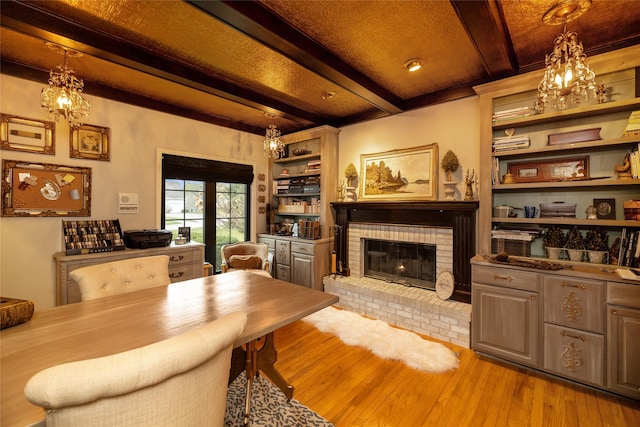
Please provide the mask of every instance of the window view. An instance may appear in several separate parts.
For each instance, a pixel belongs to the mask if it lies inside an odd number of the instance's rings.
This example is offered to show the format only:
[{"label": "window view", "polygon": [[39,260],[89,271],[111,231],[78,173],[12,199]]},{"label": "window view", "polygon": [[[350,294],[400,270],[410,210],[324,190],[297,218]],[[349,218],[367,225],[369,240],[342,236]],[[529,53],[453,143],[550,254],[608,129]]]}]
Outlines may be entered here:
[{"label": "window view", "polygon": [[[245,184],[235,184],[218,182],[216,185],[216,253],[220,253],[221,247],[226,244],[238,242],[248,241],[246,233],[248,219],[247,214],[247,202],[248,186]],[[215,265],[216,271],[220,269],[220,261],[218,258]]]},{"label": "window view", "polygon": [[164,225],[164,229],[172,231],[174,242],[178,235],[178,227],[190,227],[190,232],[191,240],[204,243],[204,224],[205,214],[204,210],[205,188],[205,182],[175,179],[165,179],[164,207],[165,217]]}]

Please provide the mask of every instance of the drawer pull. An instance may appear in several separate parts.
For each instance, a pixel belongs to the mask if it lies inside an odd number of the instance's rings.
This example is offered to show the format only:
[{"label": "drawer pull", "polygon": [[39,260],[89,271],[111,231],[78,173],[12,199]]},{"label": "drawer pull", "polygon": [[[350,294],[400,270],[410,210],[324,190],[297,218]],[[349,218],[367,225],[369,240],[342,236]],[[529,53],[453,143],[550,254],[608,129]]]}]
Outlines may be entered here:
[{"label": "drawer pull", "polygon": [[530,295],[530,300],[534,301],[536,298],[536,296],[532,295],[531,297]]},{"label": "drawer pull", "polygon": [[494,275],[494,280],[506,280],[510,282],[514,279],[510,276],[505,276],[497,275],[498,274]]},{"label": "drawer pull", "polygon": [[582,290],[586,290],[586,286],[583,284],[582,283],[578,284],[574,284],[562,281],[560,285],[564,288],[565,287],[571,287],[578,288]]},{"label": "drawer pull", "polygon": [[612,309],[611,312],[612,315],[616,315],[618,314],[617,311],[618,310]]},{"label": "drawer pull", "polygon": [[170,278],[178,278],[184,275],[184,272],[180,271],[182,272],[175,273],[171,273],[169,274]]},{"label": "drawer pull", "polygon": [[175,261],[180,261],[184,259],[184,257],[183,255],[175,256],[173,254],[170,258],[170,261],[177,262]]},{"label": "drawer pull", "polygon": [[583,342],[587,341],[586,340],[586,337],[583,335],[578,335],[572,334],[568,332],[564,331],[562,331],[561,334],[564,337],[568,337],[581,340]]}]

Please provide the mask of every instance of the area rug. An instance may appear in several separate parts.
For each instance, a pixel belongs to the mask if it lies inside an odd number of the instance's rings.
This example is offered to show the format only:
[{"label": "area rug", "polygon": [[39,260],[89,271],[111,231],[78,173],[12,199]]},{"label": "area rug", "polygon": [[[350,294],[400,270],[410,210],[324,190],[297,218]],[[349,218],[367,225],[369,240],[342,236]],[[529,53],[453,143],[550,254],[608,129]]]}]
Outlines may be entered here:
[{"label": "area rug", "polygon": [[459,367],[458,355],[442,344],[426,340],[413,332],[393,327],[383,321],[367,318],[353,312],[332,307],[328,307],[302,319],[312,324],[320,331],[337,335],[345,344],[367,348],[375,354],[382,358],[401,361],[413,368],[423,371],[434,373],[444,372]]},{"label": "area rug", "polygon": [[[294,399],[287,402],[285,395],[267,379],[259,375],[252,384],[250,422],[250,426],[279,427],[333,427],[333,425],[316,413]],[[225,426],[234,427],[243,425],[244,410],[246,390],[246,377],[243,372],[230,385],[228,390],[225,420]]]}]

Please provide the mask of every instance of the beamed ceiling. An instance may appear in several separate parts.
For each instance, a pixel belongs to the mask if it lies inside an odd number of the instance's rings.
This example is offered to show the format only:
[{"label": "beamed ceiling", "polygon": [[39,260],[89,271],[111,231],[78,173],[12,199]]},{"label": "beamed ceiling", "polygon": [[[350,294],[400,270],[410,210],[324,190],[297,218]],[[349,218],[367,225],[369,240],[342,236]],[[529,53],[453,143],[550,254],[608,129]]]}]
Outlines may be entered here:
[{"label": "beamed ceiling", "polygon": [[[473,95],[472,86],[528,71],[541,70],[555,38],[563,26],[547,26],[540,19],[556,0],[467,1],[463,0],[411,1],[163,1],[115,0],[7,1],[0,1],[0,48],[2,73],[45,83],[50,69],[63,62],[62,56],[48,49],[42,41],[50,41],[81,52],[83,57],[69,59],[69,64],[84,81],[86,98],[101,97],[258,134],[273,122],[285,133],[326,124],[339,127]],[[567,24],[568,30],[577,31],[588,56],[640,43],[640,0],[594,0],[586,14]],[[421,59],[425,66],[417,73],[409,73],[402,64],[413,58]],[[322,99],[326,92],[335,94],[332,99]]]}]

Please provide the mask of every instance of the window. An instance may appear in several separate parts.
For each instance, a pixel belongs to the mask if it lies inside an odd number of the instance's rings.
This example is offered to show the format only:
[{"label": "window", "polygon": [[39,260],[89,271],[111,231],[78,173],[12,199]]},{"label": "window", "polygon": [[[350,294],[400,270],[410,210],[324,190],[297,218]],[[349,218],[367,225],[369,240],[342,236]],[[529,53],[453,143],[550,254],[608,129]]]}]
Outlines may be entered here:
[{"label": "window", "polygon": [[191,227],[191,239],[205,244],[205,260],[213,264],[217,272],[221,269],[220,249],[222,245],[249,240],[250,233],[250,185],[253,179],[253,167],[246,165],[168,155],[164,154],[163,159],[163,178],[162,227],[172,231],[174,239],[178,234],[178,227]]}]

